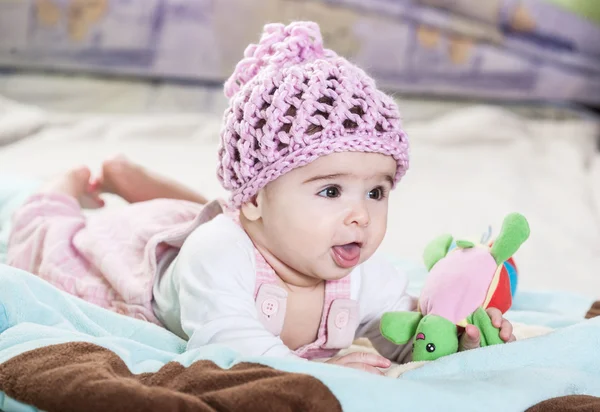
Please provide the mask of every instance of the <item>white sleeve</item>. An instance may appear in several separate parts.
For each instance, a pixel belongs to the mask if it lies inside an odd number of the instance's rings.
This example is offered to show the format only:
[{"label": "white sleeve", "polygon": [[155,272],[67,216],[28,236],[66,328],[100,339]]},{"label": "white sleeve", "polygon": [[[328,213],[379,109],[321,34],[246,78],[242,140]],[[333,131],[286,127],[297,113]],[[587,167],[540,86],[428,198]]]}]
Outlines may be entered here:
[{"label": "white sleeve", "polygon": [[397,345],[389,341],[380,334],[380,321],[383,314],[387,312],[400,311],[416,311],[416,299],[407,294],[408,277],[382,256],[375,255],[362,265],[357,277],[358,285],[358,299],[360,307],[361,321],[356,336],[369,339],[376,350],[383,356],[394,362],[405,363],[411,360],[412,341],[405,345]]},{"label": "white sleeve", "polygon": [[178,279],[181,323],[182,329],[189,338],[187,348],[191,349],[210,344],[221,344],[230,348],[245,356],[297,357],[282,341],[267,330],[260,321],[255,306],[254,291],[256,277],[252,242],[238,226],[227,218],[222,217],[201,226],[191,234],[184,244],[174,264],[173,276]]}]

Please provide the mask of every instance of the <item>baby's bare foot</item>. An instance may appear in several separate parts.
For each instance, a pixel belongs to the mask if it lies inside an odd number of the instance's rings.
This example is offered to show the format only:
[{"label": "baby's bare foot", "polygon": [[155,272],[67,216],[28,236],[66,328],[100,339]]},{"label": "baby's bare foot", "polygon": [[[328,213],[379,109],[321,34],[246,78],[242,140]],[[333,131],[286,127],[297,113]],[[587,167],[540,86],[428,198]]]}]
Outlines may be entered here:
[{"label": "baby's bare foot", "polygon": [[207,203],[204,197],[185,187],[179,183],[160,175],[150,172],[143,167],[130,161],[125,157],[120,155],[104,162],[102,166],[102,176],[91,184],[103,192],[114,194],[119,196],[130,203],[141,202],[155,199],[164,198],[186,200],[202,204]]},{"label": "baby's bare foot", "polygon": [[88,167],[82,166],[71,170],[59,178],[49,183],[42,188],[42,191],[48,193],[62,193],[71,196],[76,199],[82,208],[96,209],[104,206],[104,202],[99,196],[99,191],[90,184],[90,179],[91,173]]},{"label": "baby's bare foot", "polygon": [[131,203],[149,200],[147,194],[148,190],[149,178],[144,169],[140,166],[128,160],[125,156],[120,155],[103,162],[101,177],[92,184],[103,192],[117,195]]}]

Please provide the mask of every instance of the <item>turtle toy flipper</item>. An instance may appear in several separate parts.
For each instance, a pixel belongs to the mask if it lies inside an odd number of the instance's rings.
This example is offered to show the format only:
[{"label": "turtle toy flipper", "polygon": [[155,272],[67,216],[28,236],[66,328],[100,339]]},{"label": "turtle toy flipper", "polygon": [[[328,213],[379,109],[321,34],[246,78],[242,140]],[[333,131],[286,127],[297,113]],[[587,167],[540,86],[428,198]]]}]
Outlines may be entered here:
[{"label": "turtle toy flipper", "polygon": [[526,218],[516,212],[505,216],[499,236],[490,245],[459,239],[455,241],[452,235],[442,235],[433,240],[425,249],[423,258],[429,274],[421,291],[416,312],[396,312],[383,315],[381,323],[382,336],[396,344],[407,344],[412,338],[413,346],[413,360],[432,360],[455,353],[458,349],[458,328],[472,323],[480,330],[481,346],[486,346],[503,343],[499,335],[499,329],[494,327],[485,309],[493,307],[504,313],[510,308],[516,285],[517,270],[512,256],[530,236],[530,229]]},{"label": "turtle toy flipper", "polygon": [[381,320],[380,325],[381,334],[387,339],[392,342],[399,345],[406,344],[415,335],[418,325],[422,318],[421,314],[417,312],[389,312],[384,314]]},{"label": "turtle toy flipper", "polygon": [[423,259],[425,263],[427,270],[431,270],[432,267],[440,260],[446,256],[453,240],[453,236],[446,234],[438,237],[429,243],[425,249],[423,255]]},{"label": "turtle toy flipper", "polygon": [[479,307],[473,314],[469,316],[468,323],[472,324],[478,328],[480,333],[480,346],[482,347],[494,345],[503,343],[503,341],[500,337],[500,330],[493,325],[491,320],[489,316],[483,308]]},{"label": "turtle toy flipper", "polygon": [[498,265],[500,265],[511,257],[528,238],[530,234],[530,229],[527,220],[522,215],[515,213],[510,214],[504,219],[500,234],[494,243],[490,251],[490,252],[495,259]]}]

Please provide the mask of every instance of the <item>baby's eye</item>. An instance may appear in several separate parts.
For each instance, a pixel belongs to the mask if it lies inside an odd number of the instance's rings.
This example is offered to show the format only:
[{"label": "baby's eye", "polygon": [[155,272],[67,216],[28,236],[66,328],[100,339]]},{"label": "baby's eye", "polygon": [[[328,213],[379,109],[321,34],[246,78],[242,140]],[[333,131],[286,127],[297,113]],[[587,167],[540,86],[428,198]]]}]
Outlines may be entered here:
[{"label": "baby's eye", "polygon": [[330,186],[321,191],[318,195],[321,196],[329,198],[335,198],[339,197],[340,193],[340,189],[338,187],[334,186]]},{"label": "baby's eye", "polygon": [[368,197],[371,199],[376,200],[380,200],[385,197],[385,192],[383,188],[381,187],[377,187],[369,192]]}]

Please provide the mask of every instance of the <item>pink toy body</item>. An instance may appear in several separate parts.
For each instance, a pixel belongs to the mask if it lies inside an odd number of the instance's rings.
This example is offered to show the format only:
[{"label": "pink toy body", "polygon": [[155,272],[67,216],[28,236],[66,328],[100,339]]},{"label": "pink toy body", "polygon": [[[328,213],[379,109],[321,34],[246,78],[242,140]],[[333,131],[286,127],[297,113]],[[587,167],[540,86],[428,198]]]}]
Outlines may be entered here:
[{"label": "pink toy body", "polygon": [[475,311],[478,307],[483,306],[487,298],[490,287],[497,271],[498,265],[487,248],[475,247],[466,249],[455,249],[449,252],[446,257],[435,264],[429,273],[419,300],[419,309],[423,315],[431,314],[441,316],[458,325],[464,326],[467,317]]}]

